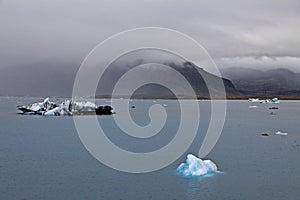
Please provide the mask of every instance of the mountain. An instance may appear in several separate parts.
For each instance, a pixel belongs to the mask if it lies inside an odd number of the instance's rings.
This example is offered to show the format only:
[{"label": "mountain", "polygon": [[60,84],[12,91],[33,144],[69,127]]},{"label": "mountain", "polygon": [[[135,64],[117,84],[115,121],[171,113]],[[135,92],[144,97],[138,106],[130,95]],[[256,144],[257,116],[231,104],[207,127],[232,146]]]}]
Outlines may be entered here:
[{"label": "mountain", "polygon": [[[235,88],[231,81],[211,74],[200,68],[191,62],[163,62],[159,64],[167,65],[173,69],[177,70],[190,84],[194,90],[198,98],[209,98],[209,94],[208,89],[204,80],[208,80],[210,88],[215,92],[216,96],[222,97],[220,92],[221,88],[215,83],[219,81],[223,81],[227,95],[230,96],[236,96],[240,94]],[[137,63],[129,64],[128,63],[126,67],[113,64],[110,69],[106,71],[103,77],[100,81],[98,89],[98,97],[109,97],[112,92],[115,85],[122,75],[137,65],[141,65],[145,63],[141,60]],[[136,90],[133,96],[136,98],[175,98],[174,94],[171,91],[164,87],[156,84],[148,84]],[[149,67],[142,69],[136,73],[147,74],[142,72],[151,70],[155,70],[155,73],[164,74],[167,82],[174,86],[178,90],[182,97],[187,98],[190,96],[186,92],[182,82],[178,82],[178,80],[168,76],[168,70],[162,69],[154,63]]]},{"label": "mountain", "polygon": [[[0,95],[17,96],[47,96],[70,97],[72,94],[73,83],[79,66],[77,65],[66,63],[44,62],[46,63],[38,63],[24,66],[0,68]],[[167,61],[165,64],[175,69],[185,77],[190,83],[199,98],[209,98],[209,93],[203,78],[204,76],[211,83],[210,85],[211,89],[217,93],[221,90],[213,83],[221,79],[224,83],[227,94],[235,96],[239,94],[230,80],[219,77],[209,73],[190,62],[173,62]],[[143,60],[139,59],[129,63],[121,63],[113,64],[105,72],[98,85],[97,93],[96,97],[109,97],[117,81],[122,75],[135,66],[143,64]],[[134,94],[134,97],[139,98],[175,98],[172,92],[168,89],[156,84],[148,84],[138,89]],[[174,81],[171,76],[169,81],[180,91],[184,91],[184,87],[175,79]],[[154,70],[158,73],[165,73],[167,78],[168,72],[160,69],[159,67],[151,66],[151,67],[143,70]]]},{"label": "mountain", "polygon": [[296,73],[289,70],[281,68],[264,71],[257,70],[245,68],[229,68],[227,69],[223,69],[221,73],[223,77],[230,79],[235,86],[238,91],[245,95],[262,96],[300,96],[300,73]]}]

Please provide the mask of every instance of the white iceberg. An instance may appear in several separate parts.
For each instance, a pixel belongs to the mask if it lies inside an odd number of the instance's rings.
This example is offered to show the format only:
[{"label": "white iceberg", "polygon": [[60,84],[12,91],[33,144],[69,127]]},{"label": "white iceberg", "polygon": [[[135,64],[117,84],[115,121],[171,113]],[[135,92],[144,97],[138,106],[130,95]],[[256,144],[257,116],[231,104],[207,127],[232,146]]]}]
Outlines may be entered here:
[{"label": "white iceberg", "polygon": [[271,102],[277,104],[281,102],[280,101],[278,98],[274,98],[270,101],[273,101]]},{"label": "white iceberg", "polygon": [[189,154],[188,153],[187,158],[185,163],[181,163],[177,169],[177,172],[182,175],[190,177],[191,176],[200,176],[204,175],[218,172],[218,170],[216,164],[210,160],[202,160],[191,154]]},{"label": "white iceberg", "polygon": [[281,101],[277,98],[272,98],[274,99],[267,99],[261,100],[258,102],[265,104],[279,104],[280,102]]},{"label": "white iceberg", "polygon": [[260,102],[260,100],[255,98],[249,98],[248,102],[249,101],[250,102],[256,103]]},{"label": "white iceberg", "polygon": [[278,131],[274,134],[278,135],[287,136],[288,134],[289,133],[285,132]]}]

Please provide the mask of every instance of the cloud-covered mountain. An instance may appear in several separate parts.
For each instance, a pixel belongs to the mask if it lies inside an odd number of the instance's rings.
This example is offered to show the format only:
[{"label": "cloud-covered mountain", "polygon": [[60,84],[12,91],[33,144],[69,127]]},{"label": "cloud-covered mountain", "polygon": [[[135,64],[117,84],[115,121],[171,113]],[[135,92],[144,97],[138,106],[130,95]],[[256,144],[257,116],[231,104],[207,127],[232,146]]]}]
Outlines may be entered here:
[{"label": "cloud-covered mountain", "polygon": [[231,80],[236,87],[241,93],[246,95],[265,96],[270,96],[274,95],[283,96],[300,96],[300,73],[296,73],[284,68],[268,70],[267,71],[263,71],[246,68],[229,68],[222,70],[222,75],[227,78]]},{"label": "cloud-covered mountain", "polygon": [[[222,96],[221,92],[222,90],[217,83],[219,81],[223,81],[227,95],[232,96],[240,95],[230,80],[219,77],[207,72],[201,68],[200,68],[191,62],[177,62],[162,62],[162,64],[166,65],[178,71],[190,83],[196,94],[200,98],[209,98],[210,95],[208,89],[207,84],[205,80],[207,81],[211,90],[215,92],[216,96]],[[121,67],[117,64],[112,66],[111,70],[107,70],[103,77],[100,81],[98,89],[98,97],[104,97],[109,96],[112,92],[114,86],[124,73],[125,73],[135,65],[140,65],[144,64],[144,60],[139,60],[138,64],[136,62],[129,65],[128,63],[126,67]],[[147,98],[151,97],[156,98],[175,98],[171,91],[159,85],[155,84],[147,84],[136,91],[134,95],[136,97],[143,98]],[[143,70],[155,70],[155,73],[161,73],[165,74],[166,80],[168,82],[176,88],[180,93],[182,97],[187,97],[190,95],[185,93],[185,88],[183,87],[183,83],[179,82],[178,80],[168,76],[168,70],[163,70],[159,68],[156,64],[152,64],[149,68],[141,69],[141,75]]]},{"label": "cloud-covered mountain", "polygon": [[[0,78],[0,95],[19,96],[53,96],[70,97],[72,93],[72,89],[78,66],[70,64],[60,64],[52,62],[54,63],[42,63],[26,66],[15,68],[7,68],[1,69]],[[216,76],[207,72],[190,62],[171,62],[169,61],[165,64],[176,70],[180,73],[188,80],[198,96],[206,98],[209,96],[208,90],[203,78],[204,77],[212,83],[221,80],[223,81],[228,95],[238,95],[238,93],[231,81]],[[98,86],[97,95],[99,97],[106,97],[110,96],[115,84],[123,74],[133,67],[143,64],[144,60],[137,60],[134,62],[123,64],[118,63],[110,67],[109,68],[101,79]],[[153,84],[148,84],[138,89],[135,93],[135,97],[144,98],[173,98],[174,96],[169,90],[159,85]],[[181,83],[171,77],[169,81],[180,91],[184,91],[184,87],[182,87]],[[167,78],[168,71],[162,70],[154,65],[147,69],[142,70],[154,70],[158,73],[165,73]],[[212,84],[210,86],[215,92],[222,91],[216,85]]]}]

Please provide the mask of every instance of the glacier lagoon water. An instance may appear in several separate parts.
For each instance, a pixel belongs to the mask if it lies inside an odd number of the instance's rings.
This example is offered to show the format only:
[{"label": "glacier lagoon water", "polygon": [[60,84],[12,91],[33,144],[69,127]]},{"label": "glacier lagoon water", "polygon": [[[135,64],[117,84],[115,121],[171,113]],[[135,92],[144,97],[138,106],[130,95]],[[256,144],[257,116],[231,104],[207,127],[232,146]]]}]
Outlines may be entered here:
[{"label": "glacier lagoon water", "polygon": [[[271,115],[267,105],[255,104],[258,108],[249,108],[250,103],[246,101],[228,101],[228,112],[223,132],[217,144],[213,150],[205,159],[212,159],[223,173],[207,177],[184,178],[176,173],[176,169],[180,163],[184,162],[188,153],[197,154],[203,138],[203,134],[207,128],[210,110],[208,101],[199,101],[201,116],[199,134],[187,152],[171,165],[161,170],[145,174],[135,174],[123,173],[112,169],[100,163],[89,154],[81,143],[77,134],[71,117],[49,117],[16,115],[16,105],[32,103],[41,99],[33,98],[0,97],[0,199],[135,199],[297,199],[300,195],[300,125],[299,121],[300,111],[300,101],[284,101],[279,105],[280,109]],[[100,116],[99,120],[106,131],[110,133],[108,137],[122,148],[132,151],[141,152],[146,152],[162,147],[172,138],[178,127],[180,112],[176,109],[177,105],[176,101],[170,100],[158,100],[154,103],[167,104],[166,108],[170,114],[165,127],[161,133],[149,140],[136,140],[121,133],[113,122],[111,116]],[[149,122],[147,111],[149,105],[154,104],[153,100],[132,100],[135,107],[131,114],[138,124],[143,125]],[[277,131],[288,132],[287,136],[274,135]],[[259,134],[268,132],[270,137],[263,137]],[[103,104],[105,99],[98,102]]]}]

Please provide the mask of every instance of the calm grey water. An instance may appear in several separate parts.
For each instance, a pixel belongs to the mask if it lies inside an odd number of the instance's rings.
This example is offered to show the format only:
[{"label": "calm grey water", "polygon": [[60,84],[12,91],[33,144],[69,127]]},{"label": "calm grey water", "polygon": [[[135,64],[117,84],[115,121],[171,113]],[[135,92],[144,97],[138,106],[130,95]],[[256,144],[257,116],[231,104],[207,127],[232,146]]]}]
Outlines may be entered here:
[{"label": "calm grey water", "polygon": [[[0,199],[52,199],[170,199],[299,199],[300,193],[300,161],[299,157],[300,149],[300,124],[299,120],[300,112],[300,101],[283,101],[275,115],[270,115],[269,106],[258,104],[258,108],[247,108],[250,104],[246,101],[228,101],[228,112],[223,132],[220,139],[214,149],[207,157],[215,162],[223,173],[208,177],[184,178],[176,174],[176,167],[185,160],[186,153],[192,153],[197,154],[206,129],[210,115],[209,101],[199,101],[202,117],[198,136],[187,152],[173,164],[159,171],[145,174],[129,174],[116,171],[100,163],[92,157],[81,143],[75,129],[74,123],[71,117],[49,117],[16,115],[16,105],[36,102],[41,99],[33,98],[22,98],[0,97]],[[114,142],[125,149],[138,152],[144,152],[162,147],[173,137],[177,130],[180,113],[177,108],[177,102],[170,100],[157,100],[157,103],[167,104],[167,110],[170,114],[166,125],[162,132],[148,141],[133,140],[121,133],[110,116],[99,117],[99,121],[109,133],[108,137]],[[147,111],[149,105],[154,104],[153,100],[135,100],[131,103],[137,107],[132,111],[132,115],[138,124],[144,125],[149,122]],[[290,133],[288,136],[280,136],[273,134],[279,130]],[[264,132],[268,132],[271,136],[265,138],[259,135]],[[98,102],[103,103],[104,99]]]}]

